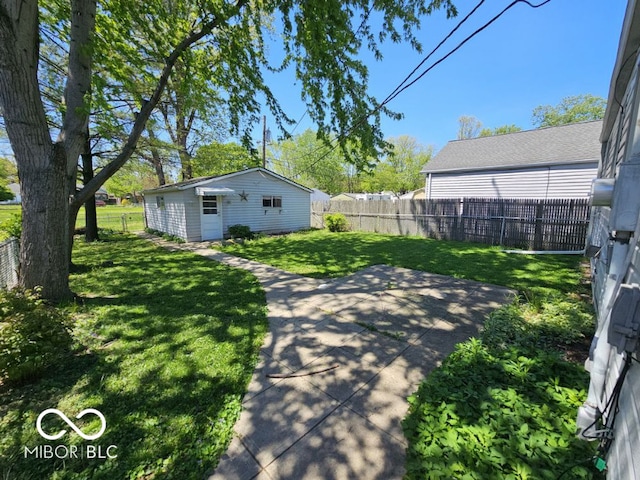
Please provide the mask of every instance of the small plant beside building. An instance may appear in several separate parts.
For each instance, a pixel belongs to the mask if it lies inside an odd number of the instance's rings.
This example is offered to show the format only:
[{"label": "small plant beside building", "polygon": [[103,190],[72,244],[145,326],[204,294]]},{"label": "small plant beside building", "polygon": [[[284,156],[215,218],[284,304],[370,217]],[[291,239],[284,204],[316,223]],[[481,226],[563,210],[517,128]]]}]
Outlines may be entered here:
[{"label": "small plant beside building", "polygon": [[231,238],[252,239],[253,237],[253,233],[250,228],[250,227],[246,225],[236,224],[237,225],[232,225],[228,227],[228,231]]},{"label": "small plant beside building", "polygon": [[341,213],[329,213],[324,216],[325,225],[328,230],[332,232],[343,232],[348,231],[348,224],[345,215]]}]

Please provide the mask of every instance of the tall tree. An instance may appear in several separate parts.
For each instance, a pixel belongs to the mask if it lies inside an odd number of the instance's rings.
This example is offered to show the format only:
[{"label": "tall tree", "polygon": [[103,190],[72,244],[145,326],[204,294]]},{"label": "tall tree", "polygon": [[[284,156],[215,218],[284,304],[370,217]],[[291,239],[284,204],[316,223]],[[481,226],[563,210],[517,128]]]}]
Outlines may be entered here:
[{"label": "tall tree", "polygon": [[164,98],[159,107],[166,129],[177,152],[180,162],[181,180],[188,180],[194,176],[192,161],[194,153],[194,141],[201,144],[204,139],[210,140],[223,137],[222,132],[226,126],[224,119],[223,101],[215,83],[211,80],[209,65],[214,62],[217,54],[215,49],[208,47],[196,48],[186,52],[176,65],[168,83]]},{"label": "tall tree", "polygon": [[431,159],[433,152],[433,147],[420,145],[416,139],[410,136],[405,135],[389,139],[389,141],[394,147],[392,153],[378,163],[369,177],[363,177],[362,185],[365,190],[372,192],[393,191],[397,196],[424,186],[424,177],[420,172],[427,162]]},{"label": "tall tree", "polygon": [[[421,47],[414,33],[423,16],[438,8],[446,8],[448,16],[457,14],[451,0],[411,0],[399,4],[393,0],[340,2],[265,2],[201,0],[164,1],[147,0],[143,8],[134,0],[105,0],[97,10],[96,0],[71,0],[68,16],[68,36],[59,40],[68,44],[61,128],[50,130],[38,81],[40,36],[38,1],[0,0],[0,104],[22,183],[23,202],[20,285],[27,287],[42,286],[42,295],[53,300],[69,297],[70,234],[79,207],[131,157],[148,119],[157,108],[176,63],[193,47],[207,42],[217,48],[216,62],[211,65],[211,73],[227,99],[230,128],[249,141],[252,124],[258,124],[262,97],[283,129],[289,120],[261,76],[264,69],[294,67],[310,117],[317,123],[320,135],[328,139],[336,131],[339,145],[352,162],[363,163],[386,147],[379,123],[383,114],[394,115],[367,93],[367,70],[359,51],[366,47],[381,59],[380,42],[405,40],[417,49]],[[134,84],[142,76],[148,76],[141,102],[130,101],[133,117],[126,139],[111,162],[104,166],[79,192],[75,187],[78,159],[84,147],[91,111],[93,61],[110,67],[124,84],[126,77]],[[284,61],[274,66],[269,60],[263,18],[277,15],[282,26]],[[108,86],[94,77],[93,94]],[[348,145],[356,137],[359,155],[353,155]],[[377,30],[372,19],[385,18],[382,26]]]},{"label": "tall tree", "polygon": [[477,137],[482,127],[482,123],[475,116],[464,115],[459,117],[458,121],[459,127],[458,125],[457,140],[465,139],[469,139]]},{"label": "tall tree", "polygon": [[339,150],[329,147],[319,139],[316,132],[309,129],[303,133],[275,143],[270,147],[269,160],[272,165],[273,170],[306,186],[319,189],[331,194],[339,193],[347,189],[347,178],[345,160]]},{"label": "tall tree", "polygon": [[220,175],[252,167],[256,167],[261,165],[261,161],[257,156],[253,155],[244,147],[236,143],[230,143],[224,144],[215,142],[210,144],[200,147],[191,161],[192,174],[196,177],[214,175]]},{"label": "tall tree", "polygon": [[547,105],[538,106],[533,111],[532,116],[533,118],[532,123],[539,128],[555,126],[585,121],[598,120],[603,118],[606,108],[606,100],[601,97],[588,94],[564,97],[559,104],[555,106]]},{"label": "tall tree", "polygon": [[520,127],[514,124],[506,125],[497,127],[493,129],[489,128],[484,128],[479,132],[478,136],[483,137],[499,135],[518,132],[522,130]]},{"label": "tall tree", "polygon": [[137,198],[143,190],[156,187],[157,183],[154,170],[151,164],[143,159],[133,157],[127,163],[105,182],[105,189],[110,193],[120,198],[132,197]]}]

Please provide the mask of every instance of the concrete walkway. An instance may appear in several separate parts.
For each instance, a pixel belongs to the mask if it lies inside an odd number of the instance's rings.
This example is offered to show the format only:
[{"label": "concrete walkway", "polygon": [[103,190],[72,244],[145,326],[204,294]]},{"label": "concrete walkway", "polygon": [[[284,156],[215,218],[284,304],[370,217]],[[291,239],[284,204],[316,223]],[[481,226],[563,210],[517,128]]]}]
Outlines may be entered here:
[{"label": "concrete walkway", "polygon": [[285,272],[279,269],[212,250],[208,243],[175,245],[160,241],[165,247],[189,250],[208,258],[251,271],[261,282],[266,292],[270,330],[260,353],[260,360],[243,401],[243,411],[235,427],[236,436],[209,480],[341,479],[386,480],[403,478],[406,441],[400,424],[408,409],[407,397],[415,392],[421,380],[451,352],[456,344],[476,335],[486,316],[497,307],[510,301],[515,292],[503,287],[382,265],[372,266],[342,279],[327,281],[312,279]]}]

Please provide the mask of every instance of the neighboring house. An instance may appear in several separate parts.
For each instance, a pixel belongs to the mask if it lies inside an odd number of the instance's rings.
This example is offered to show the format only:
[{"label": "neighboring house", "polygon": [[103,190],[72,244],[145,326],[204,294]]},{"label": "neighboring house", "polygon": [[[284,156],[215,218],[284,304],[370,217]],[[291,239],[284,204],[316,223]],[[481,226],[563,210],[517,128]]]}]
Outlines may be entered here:
[{"label": "neighboring house", "polygon": [[618,480],[640,479],[640,362],[640,343],[638,339],[640,327],[640,187],[640,127],[638,121],[640,110],[639,83],[640,19],[640,4],[634,0],[629,0],[611,82],[606,111],[601,131],[602,157],[597,181],[594,185],[593,206],[587,252],[591,258],[593,297],[598,321],[591,352],[590,381],[587,401],[579,411],[577,423],[585,436],[595,436],[600,441],[601,455],[607,462],[607,478]]},{"label": "neighboring house", "polygon": [[399,198],[403,200],[423,200],[427,197],[426,196],[425,188],[421,188],[416,190],[408,192],[400,196]]},{"label": "neighboring house", "polygon": [[0,203],[5,204],[17,204],[21,203],[21,194],[20,185],[17,183],[11,183],[7,185],[7,188],[12,192],[14,196],[12,199],[0,202]]},{"label": "neighboring house", "polygon": [[348,201],[357,200],[357,198],[356,194],[346,193],[341,193],[331,197],[330,200],[343,201]]},{"label": "neighboring house", "polygon": [[187,241],[197,241],[221,239],[228,235],[229,226],[239,224],[249,226],[252,232],[276,233],[293,231],[310,227],[310,198],[311,190],[271,171],[261,168],[254,168],[219,176],[203,177],[144,191],[144,209],[147,227],[179,237]]},{"label": "neighboring house", "polygon": [[422,173],[426,174],[426,198],[458,198],[467,197],[490,198],[523,198],[538,199],[561,198],[588,198],[592,180],[596,177],[600,151],[599,135],[602,127],[602,121],[593,121],[464,140],[451,141],[423,168]]},{"label": "neighboring house", "polygon": [[331,200],[331,196],[328,194],[318,189],[313,188],[315,189],[312,189],[311,198],[311,202],[327,202]]},{"label": "neighboring house", "polygon": [[381,200],[390,200],[395,199],[395,194],[388,192],[384,192],[380,193],[342,193],[331,197],[331,200],[343,201],[358,200],[364,201]]}]

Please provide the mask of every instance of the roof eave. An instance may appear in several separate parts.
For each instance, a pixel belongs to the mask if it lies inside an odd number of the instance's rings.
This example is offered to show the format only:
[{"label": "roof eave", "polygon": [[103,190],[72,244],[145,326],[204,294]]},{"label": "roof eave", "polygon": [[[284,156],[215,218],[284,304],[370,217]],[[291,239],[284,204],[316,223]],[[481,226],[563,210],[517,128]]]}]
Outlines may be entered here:
[{"label": "roof eave", "polygon": [[435,173],[458,173],[483,171],[512,170],[531,169],[557,166],[572,165],[580,165],[599,162],[599,158],[594,158],[588,159],[566,161],[559,161],[539,163],[523,165],[521,164],[501,165],[470,167],[449,168],[439,169],[423,169],[420,173],[426,174]]},{"label": "roof eave", "polygon": [[620,37],[620,41],[610,84],[609,93],[600,140],[603,143],[608,141],[619,111],[621,98],[623,96],[636,64],[634,57],[637,55],[637,47],[640,42],[640,4],[634,0],[629,0]]},{"label": "roof eave", "polygon": [[309,193],[313,190],[283,176],[262,167],[255,167],[218,176],[212,176],[204,178],[200,181],[195,182],[184,185],[168,185],[142,191],[142,194],[153,193],[167,192],[182,191],[208,184],[212,182],[216,182],[236,176],[258,171],[258,172],[265,173]]}]

